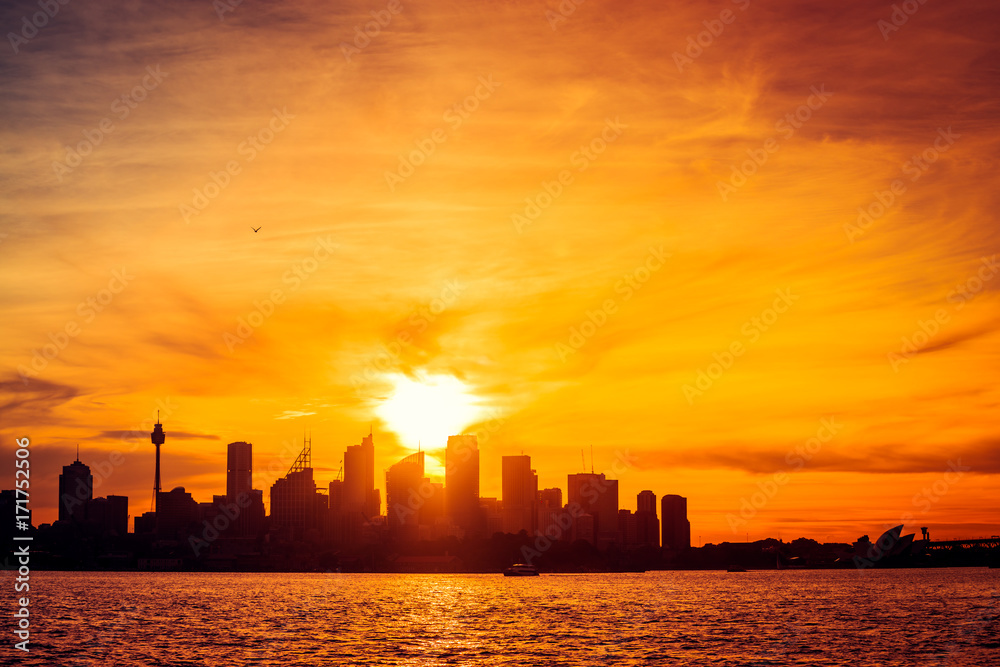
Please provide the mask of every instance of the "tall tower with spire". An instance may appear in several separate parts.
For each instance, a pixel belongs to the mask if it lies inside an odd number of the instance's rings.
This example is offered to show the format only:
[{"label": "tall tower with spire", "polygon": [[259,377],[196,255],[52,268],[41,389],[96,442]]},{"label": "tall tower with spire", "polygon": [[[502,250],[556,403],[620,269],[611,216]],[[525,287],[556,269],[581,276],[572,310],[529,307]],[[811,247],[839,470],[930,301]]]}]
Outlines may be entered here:
[{"label": "tall tower with spire", "polygon": [[157,421],[151,434],[151,441],[156,446],[155,467],[153,498],[153,508],[154,512],[158,510],[158,500],[161,489],[160,474],[160,447],[165,441],[165,434],[159,419],[159,412],[158,410]]}]

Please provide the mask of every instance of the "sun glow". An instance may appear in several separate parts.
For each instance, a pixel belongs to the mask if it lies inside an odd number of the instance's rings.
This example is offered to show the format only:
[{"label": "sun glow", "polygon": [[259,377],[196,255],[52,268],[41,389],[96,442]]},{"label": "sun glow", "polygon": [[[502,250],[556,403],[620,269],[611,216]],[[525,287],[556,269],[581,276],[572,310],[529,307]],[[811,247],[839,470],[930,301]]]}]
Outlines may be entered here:
[{"label": "sun glow", "polygon": [[385,378],[394,385],[392,393],[376,410],[376,414],[399,436],[403,444],[415,448],[420,443],[424,449],[435,449],[445,447],[448,436],[462,433],[464,428],[482,419],[483,411],[467,386],[455,377],[448,375],[424,375],[414,379],[401,374],[392,374]]}]

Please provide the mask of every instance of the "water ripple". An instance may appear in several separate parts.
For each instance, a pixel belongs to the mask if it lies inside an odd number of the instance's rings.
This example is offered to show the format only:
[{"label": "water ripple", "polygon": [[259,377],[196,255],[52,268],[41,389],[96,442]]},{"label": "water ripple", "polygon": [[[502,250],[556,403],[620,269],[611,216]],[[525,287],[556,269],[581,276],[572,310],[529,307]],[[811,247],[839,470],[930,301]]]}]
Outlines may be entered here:
[{"label": "water ripple", "polygon": [[[984,569],[872,571],[674,572],[556,576],[516,579],[492,575],[38,573],[32,577],[32,652],[17,658],[20,665],[220,666],[431,665],[531,666],[544,665],[834,665],[860,663],[875,665],[990,665],[1000,647],[999,571]],[[12,600],[6,599],[4,611],[10,617]]]}]

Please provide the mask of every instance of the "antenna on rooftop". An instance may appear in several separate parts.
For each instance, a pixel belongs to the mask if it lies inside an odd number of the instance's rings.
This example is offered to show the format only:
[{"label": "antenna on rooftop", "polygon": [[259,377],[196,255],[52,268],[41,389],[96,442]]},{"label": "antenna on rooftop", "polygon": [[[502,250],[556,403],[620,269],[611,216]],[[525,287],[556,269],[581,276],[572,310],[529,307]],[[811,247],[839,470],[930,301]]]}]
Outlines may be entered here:
[{"label": "antenna on rooftop", "polygon": [[311,458],[311,436],[307,437],[304,432],[303,444],[303,448],[289,470],[289,474],[295,472],[299,472],[312,467]]},{"label": "antenna on rooftop", "polygon": [[592,461],[591,462],[591,474],[594,474],[594,460],[593,449],[593,445],[591,444]]}]

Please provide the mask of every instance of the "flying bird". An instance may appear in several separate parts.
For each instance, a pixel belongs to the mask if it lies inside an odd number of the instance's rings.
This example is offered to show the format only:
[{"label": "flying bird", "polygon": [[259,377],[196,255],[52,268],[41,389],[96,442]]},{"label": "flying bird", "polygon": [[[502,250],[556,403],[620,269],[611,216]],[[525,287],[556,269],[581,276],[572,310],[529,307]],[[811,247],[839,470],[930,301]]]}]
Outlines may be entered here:
[{"label": "flying bird", "polygon": [[251,229],[255,232],[253,233],[257,233],[261,227],[253,228],[251,225]]}]

